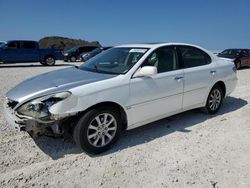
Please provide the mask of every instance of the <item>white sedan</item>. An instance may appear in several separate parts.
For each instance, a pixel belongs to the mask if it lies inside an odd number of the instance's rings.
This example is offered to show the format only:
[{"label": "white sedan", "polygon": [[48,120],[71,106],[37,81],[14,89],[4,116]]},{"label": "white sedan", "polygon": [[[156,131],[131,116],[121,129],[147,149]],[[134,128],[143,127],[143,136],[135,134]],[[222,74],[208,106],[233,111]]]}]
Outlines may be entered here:
[{"label": "white sedan", "polygon": [[203,108],[208,114],[215,114],[219,109],[224,97],[233,91],[237,83],[236,68],[232,62],[220,59],[205,49],[194,45],[175,43],[159,43],[157,44],[138,44],[117,46],[98,55],[78,67],[73,67],[55,71],[37,76],[21,83],[7,93],[5,109],[7,118],[17,129],[26,131],[33,136],[50,133],[61,135],[67,132],[71,133],[76,143],[85,151],[89,153],[100,153],[110,148],[118,138],[123,130],[134,128],[193,108]]}]

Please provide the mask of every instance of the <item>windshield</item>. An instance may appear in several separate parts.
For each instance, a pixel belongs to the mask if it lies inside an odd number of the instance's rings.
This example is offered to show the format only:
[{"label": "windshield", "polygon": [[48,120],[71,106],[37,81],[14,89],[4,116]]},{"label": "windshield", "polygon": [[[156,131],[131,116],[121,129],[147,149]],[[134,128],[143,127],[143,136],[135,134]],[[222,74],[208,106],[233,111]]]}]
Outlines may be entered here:
[{"label": "windshield", "polygon": [[2,42],[0,42],[0,48],[3,48],[4,47],[6,43]]},{"label": "windshield", "polygon": [[102,48],[97,48],[95,49],[89,53],[94,53],[92,54],[98,53],[103,50],[100,49]]},{"label": "windshield", "polygon": [[107,50],[82,64],[79,69],[85,70],[103,73],[112,74],[124,74],[128,72],[140,59],[146,52],[149,49],[143,48],[112,48],[108,50]]},{"label": "windshield", "polygon": [[74,47],[69,49],[64,52],[68,53],[73,52],[77,50],[79,47],[80,46],[76,46]]}]

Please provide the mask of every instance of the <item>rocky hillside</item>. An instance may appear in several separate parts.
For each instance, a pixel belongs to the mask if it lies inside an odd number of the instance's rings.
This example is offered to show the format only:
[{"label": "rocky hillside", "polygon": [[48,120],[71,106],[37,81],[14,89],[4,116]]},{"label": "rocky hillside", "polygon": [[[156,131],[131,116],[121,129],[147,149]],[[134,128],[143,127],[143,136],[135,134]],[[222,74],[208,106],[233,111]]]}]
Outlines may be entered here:
[{"label": "rocky hillside", "polygon": [[63,37],[55,36],[51,36],[49,37],[45,37],[39,40],[39,44],[41,48],[59,48],[65,50],[75,46],[101,46],[99,42],[97,41],[93,41],[91,42],[79,39],[74,39]]}]

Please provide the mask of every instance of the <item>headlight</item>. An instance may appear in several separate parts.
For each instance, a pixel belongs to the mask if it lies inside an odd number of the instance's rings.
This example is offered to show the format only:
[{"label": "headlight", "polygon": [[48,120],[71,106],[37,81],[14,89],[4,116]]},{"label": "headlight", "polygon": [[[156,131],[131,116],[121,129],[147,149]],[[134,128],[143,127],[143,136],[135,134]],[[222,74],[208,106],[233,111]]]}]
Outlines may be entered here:
[{"label": "headlight", "polygon": [[24,104],[20,107],[17,110],[18,114],[19,114],[35,118],[45,118],[49,116],[50,115],[49,110],[50,107],[58,102],[63,100],[70,96],[72,94],[69,92],[60,92],[62,93],[58,93],[42,97],[32,100]]},{"label": "headlight", "polygon": [[68,56],[68,53],[64,53],[64,56]]}]

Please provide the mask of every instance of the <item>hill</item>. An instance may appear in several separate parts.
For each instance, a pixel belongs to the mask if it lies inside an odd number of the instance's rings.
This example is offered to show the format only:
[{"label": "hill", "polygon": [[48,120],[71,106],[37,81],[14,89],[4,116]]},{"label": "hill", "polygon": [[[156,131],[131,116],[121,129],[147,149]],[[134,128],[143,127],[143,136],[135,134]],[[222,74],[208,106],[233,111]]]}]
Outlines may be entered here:
[{"label": "hill", "polygon": [[66,50],[75,46],[101,46],[99,42],[97,41],[93,41],[91,42],[79,39],[75,39],[63,37],[55,36],[48,36],[50,37],[45,37],[39,40],[39,44],[41,48],[59,48],[65,50]]}]

